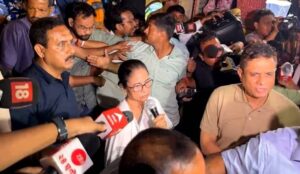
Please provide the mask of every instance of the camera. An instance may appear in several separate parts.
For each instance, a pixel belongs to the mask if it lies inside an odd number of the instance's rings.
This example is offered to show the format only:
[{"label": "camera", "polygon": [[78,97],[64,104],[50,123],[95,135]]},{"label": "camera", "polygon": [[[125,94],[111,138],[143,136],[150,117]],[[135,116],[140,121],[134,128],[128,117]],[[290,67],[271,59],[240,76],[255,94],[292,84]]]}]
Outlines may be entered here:
[{"label": "camera", "polygon": [[177,97],[179,98],[177,99],[181,99],[185,97],[188,98],[189,98],[193,97],[197,92],[198,91],[194,88],[186,88],[186,89],[179,93]]},{"label": "camera", "polygon": [[298,20],[297,16],[293,15],[294,14],[290,14],[285,18],[284,18],[279,27],[279,30],[282,31],[288,31],[294,28],[298,28]]},{"label": "camera", "polygon": [[215,33],[222,44],[230,45],[235,42],[240,41],[245,42],[245,38],[242,25],[240,21],[234,16],[229,12],[225,12],[223,17],[222,18],[218,18],[218,17],[214,20],[207,21],[204,26],[205,30],[207,30]]}]

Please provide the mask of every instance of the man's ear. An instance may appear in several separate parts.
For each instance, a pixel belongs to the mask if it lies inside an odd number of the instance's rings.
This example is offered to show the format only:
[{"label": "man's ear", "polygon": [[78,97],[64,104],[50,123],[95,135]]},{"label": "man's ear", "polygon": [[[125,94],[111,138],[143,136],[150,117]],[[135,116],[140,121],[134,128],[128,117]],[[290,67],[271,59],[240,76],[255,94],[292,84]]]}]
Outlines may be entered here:
[{"label": "man's ear", "polygon": [[39,44],[35,44],[34,47],[34,49],[39,58],[44,59],[45,55],[45,47],[43,45]]},{"label": "man's ear", "polygon": [[53,13],[54,11],[54,6],[50,6],[52,7],[49,7],[49,15]]},{"label": "man's ear", "polygon": [[116,30],[121,31],[123,30],[123,28],[122,24],[116,24]]},{"label": "man's ear", "polygon": [[258,22],[254,22],[253,25],[255,30],[257,30],[258,26]]},{"label": "man's ear", "polygon": [[240,79],[242,82],[242,75],[243,71],[241,67],[238,67],[237,72]]},{"label": "man's ear", "polygon": [[72,18],[68,18],[68,23],[70,27],[73,27],[74,24],[74,20]]}]

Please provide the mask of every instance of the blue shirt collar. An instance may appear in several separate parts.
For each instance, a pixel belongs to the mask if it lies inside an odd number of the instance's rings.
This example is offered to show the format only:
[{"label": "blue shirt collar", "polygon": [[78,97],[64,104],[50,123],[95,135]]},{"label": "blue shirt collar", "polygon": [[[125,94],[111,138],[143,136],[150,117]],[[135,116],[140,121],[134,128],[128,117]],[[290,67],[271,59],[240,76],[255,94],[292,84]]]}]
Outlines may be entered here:
[{"label": "blue shirt collar", "polygon": [[68,85],[69,81],[69,74],[68,72],[64,72],[61,74],[62,80],[58,79],[55,78],[46,71],[41,67],[38,64],[34,63],[33,64],[34,69],[36,69],[43,78],[48,84],[59,81],[63,81],[61,82],[66,86]]}]

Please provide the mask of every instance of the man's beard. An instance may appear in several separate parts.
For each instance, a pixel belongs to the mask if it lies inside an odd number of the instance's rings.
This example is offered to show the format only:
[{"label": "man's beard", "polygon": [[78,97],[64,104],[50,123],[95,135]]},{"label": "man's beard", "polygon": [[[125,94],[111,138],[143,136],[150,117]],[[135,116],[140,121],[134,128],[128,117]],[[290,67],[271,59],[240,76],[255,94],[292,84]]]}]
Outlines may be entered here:
[{"label": "man's beard", "polygon": [[41,18],[35,18],[37,17],[33,18],[28,18],[28,20],[32,23]]},{"label": "man's beard", "polygon": [[87,41],[90,37],[92,35],[80,35],[72,28],[70,28],[73,33],[76,37],[77,38],[81,40]]},{"label": "man's beard", "polygon": [[76,37],[80,39],[81,40],[87,41],[90,37],[90,35],[86,35],[80,36],[76,34]]}]

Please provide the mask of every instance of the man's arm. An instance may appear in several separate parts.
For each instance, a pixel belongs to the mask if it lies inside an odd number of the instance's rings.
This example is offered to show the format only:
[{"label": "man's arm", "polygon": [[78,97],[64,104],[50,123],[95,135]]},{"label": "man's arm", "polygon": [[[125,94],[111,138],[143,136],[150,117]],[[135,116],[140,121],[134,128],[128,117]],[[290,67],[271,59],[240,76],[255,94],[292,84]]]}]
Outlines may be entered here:
[{"label": "man's arm", "polygon": [[104,55],[104,51],[106,48],[107,47],[99,48],[84,48],[76,46],[74,46],[75,53],[75,57],[76,56],[84,60],[86,60],[87,56],[91,55],[100,56]]},{"label": "man's arm", "polygon": [[[45,124],[24,129],[7,133],[0,134],[0,153],[2,157],[0,159],[0,171],[2,171],[11,165],[20,160],[34,153],[39,151],[52,144],[56,141],[58,134],[57,127],[52,123]],[[66,127],[68,132],[68,139],[78,135],[86,133],[99,132],[104,131],[106,127],[102,124],[95,123],[90,117],[83,117],[85,118],[80,118],[65,120]]]},{"label": "man's arm", "polygon": [[100,56],[101,56],[105,55],[105,51],[106,49],[108,53],[111,53],[113,51],[118,51],[125,52],[130,50],[130,47],[127,42],[123,41],[125,42],[120,42],[116,44],[111,46],[107,46],[99,48],[84,48],[76,46],[74,46],[75,52],[75,56],[76,56],[85,60],[89,55]]},{"label": "man's arm", "polygon": [[[261,167],[268,164],[266,163],[270,163],[275,162],[271,160],[275,160],[277,162],[275,158],[270,158],[270,153],[272,157],[272,155],[276,154],[272,145],[273,144],[268,141],[261,143],[260,137],[259,136],[252,138],[251,138],[249,142],[243,145],[230,149],[224,151],[220,153],[221,157],[223,160],[227,173],[261,173],[260,170],[265,167]],[[290,172],[285,172],[288,173]]]},{"label": "man's arm", "polygon": [[28,35],[27,31],[25,31],[24,27],[18,27],[15,23],[11,23],[6,25],[3,30],[0,37],[0,64],[6,69],[11,72],[16,64],[17,62],[19,52],[24,50],[20,50],[19,45],[29,44],[27,43],[26,42],[26,35]]},{"label": "man's arm", "polygon": [[200,136],[200,143],[201,149],[203,153],[204,154],[206,155],[216,153],[221,151],[221,149],[217,144],[216,142],[217,138],[216,136],[203,130],[202,129]]},{"label": "man's arm", "polygon": [[109,45],[103,42],[91,40],[84,41],[84,40],[77,39],[75,43],[76,45],[76,46],[84,48],[99,48],[106,47]]},{"label": "man's arm", "polygon": [[117,73],[119,68],[120,64],[116,63],[112,63],[112,61],[108,54],[108,51],[106,51],[105,54],[105,56],[89,56],[87,57],[87,61],[93,66],[100,68],[104,70],[109,71],[113,73]]},{"label": "man's arm", "polygon": [[203,154],[205,154],[206,155],[222,151],[221,150],[221,149],[217,144],[217,137],[219,132],[218,123],[218,122],[220,115],[221,110],[217,107],[220,106],[219,99],[220,95],[222,95],[222,89],[218,88],[211,94],[211,95],[206,106],[204,114],[201,122],[200,129],[201,127],[200,138],[200,144]]},{"label": "man's arm", "polygon": [[216,154],[210,155],[205,158],[206,172],[206,174],[226,174],[226,170],[224,162],[222,156],[221,157],[220,153],[218,153]]},{"label": "man's arm", "polygon": [[85,85],[89,84],[93,84],[100,87],[104,85],[105,81],[105,79],[101,76],[73,76],[71,75],[69,79],[69,83],[71,87],[76,87]]},{"label": "man's arm", "polygon": [[300,104],[300,90],[290,89],[275,85],[275,86],[272,88],[276,91],[280,93],[286,97],[290,100],[294,102],[295,104],[299,106]]}]

